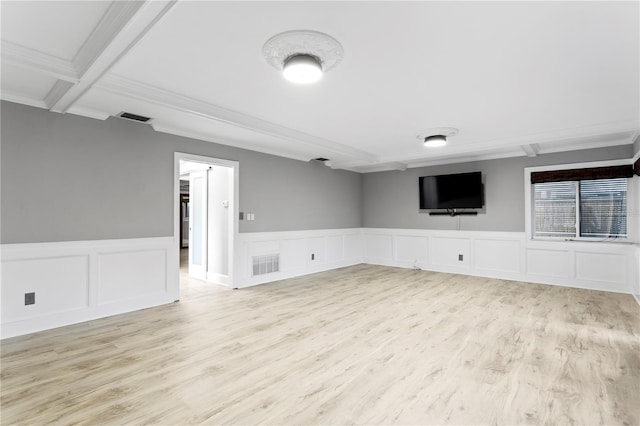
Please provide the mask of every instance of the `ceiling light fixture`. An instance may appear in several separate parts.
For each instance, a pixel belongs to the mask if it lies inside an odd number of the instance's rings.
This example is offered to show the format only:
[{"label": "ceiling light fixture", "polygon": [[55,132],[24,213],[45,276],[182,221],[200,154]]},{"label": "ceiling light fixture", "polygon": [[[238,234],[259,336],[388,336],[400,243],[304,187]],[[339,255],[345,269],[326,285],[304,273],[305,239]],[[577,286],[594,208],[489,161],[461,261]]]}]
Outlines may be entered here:
[{"label": "ceiling light fixture", "polygon": [[431,136],[428,136],[424,138],[424,146],[427,147],[431,148],[444,146],[448,143],[447,142],[446,136],[442,135],[435,135]]},{"label": "ceiling light fixture", "polygon": [[288,80],[300,84],[308,84],[320,80],[324,74],[340,62],[344,55],[344,50],[338,41],[326,34],[314,31],[304,30],[296,30],[281,33],[274,36],[265,43],[262,49],[263,56],[268,63],[276,69],[283,72],[284,77]]},{"label": "ceiling light fixture", "polygon": [[308,84],[316,82],[322,78],[322,66],[319,60],[312,55],[304,54],[297,54],[285,59],[283,66],[283,76],[289,81],[299,84]]},{"label": "ceiling light fixture", "polygon": [[416,136],[416,137],[422,141],[425,147],[432,148],[445,146],[448,142],[448,138],[457,135],[458,129],[451,127],[443,127],[439,128],[432,128],[425,130]]}]

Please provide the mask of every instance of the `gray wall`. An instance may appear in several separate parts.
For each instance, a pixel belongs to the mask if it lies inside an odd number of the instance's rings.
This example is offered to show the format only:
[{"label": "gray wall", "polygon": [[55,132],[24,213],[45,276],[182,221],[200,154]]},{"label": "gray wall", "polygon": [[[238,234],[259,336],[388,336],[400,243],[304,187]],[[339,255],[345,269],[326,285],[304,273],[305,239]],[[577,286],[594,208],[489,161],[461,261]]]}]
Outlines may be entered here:
[{"label": "gray wall", "polygon": [[524,211],[524,168],[534,166],[632,158],[632,145],[542,155],[532,158],[520,157],[445,165],[396,171],[363,174],[363,227],[457,230],[457,219],[446,216],[431,216],[419,210],[418,187],[419,176],[482,171],[485,188],[485,206],[478,216],[460,216],[460,230],[504,231],[523,232],[525,216]]},{"label": "gray wall", "polygon": [[173,234],[173,164],[175,151],[240,161],[240,210],[256,213],[256,221],[240,221],[240,232],[360,227],[361,223],[361,175],[345,171],[336,171],[315,162],[303,162],[156,132],[150,126],[114,118],[103,121],[71,115],[62,115],[31,107],[2,101],[1,122],[1,243],[17,243],[169,236]]}]

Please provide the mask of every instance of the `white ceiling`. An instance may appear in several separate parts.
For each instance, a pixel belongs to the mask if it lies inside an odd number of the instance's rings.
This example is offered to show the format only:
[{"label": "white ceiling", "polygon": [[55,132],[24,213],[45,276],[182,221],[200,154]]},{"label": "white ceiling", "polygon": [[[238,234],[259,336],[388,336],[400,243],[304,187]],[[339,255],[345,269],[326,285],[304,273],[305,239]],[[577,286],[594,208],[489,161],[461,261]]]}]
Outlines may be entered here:
[{"label": "white ceiling", "polygon": [[[15,2],[2,0],[2,99],[100,119],[125,111],[152,117],[154,130],[305,160],[320,157],[330,158],[332,167],[364,172],[480,159],[519,156],[632,143],[640,133],[640,2],[231,2],[179,1],[125,2],[71,1]],[[261,46],[275,34],[294,29],[314,30],[329,34],[343,45],[346,57],[317,84],[304,86],[290,84],[262,58]],[[427,149],[416,136],[427,128],[454,127],[460,130],[445,148]]]}]

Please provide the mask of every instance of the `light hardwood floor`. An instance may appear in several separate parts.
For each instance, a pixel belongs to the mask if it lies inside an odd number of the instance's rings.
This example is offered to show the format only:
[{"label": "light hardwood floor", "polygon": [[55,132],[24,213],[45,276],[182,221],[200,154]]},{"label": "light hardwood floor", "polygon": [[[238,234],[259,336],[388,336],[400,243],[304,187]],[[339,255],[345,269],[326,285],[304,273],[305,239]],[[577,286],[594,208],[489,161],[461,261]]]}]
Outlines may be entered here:
[{"label": "light hardwood floor", "polygon": [[640,309],[632,296],[379,266],[360,265],[241,290],[232,290],[195,281],[185,281],[182,302],[2,341],[1,424],[279,424],[640,424]]}]

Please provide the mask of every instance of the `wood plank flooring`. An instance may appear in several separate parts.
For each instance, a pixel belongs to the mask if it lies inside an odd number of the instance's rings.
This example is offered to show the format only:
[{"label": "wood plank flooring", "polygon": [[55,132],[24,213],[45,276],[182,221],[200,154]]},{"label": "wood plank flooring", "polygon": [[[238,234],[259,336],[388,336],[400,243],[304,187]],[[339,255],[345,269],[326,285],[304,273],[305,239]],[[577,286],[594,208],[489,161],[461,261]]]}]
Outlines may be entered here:
[{"label": "wood plank flooring", "polygon": [[366,424],[640,424],[640,309],[632,296],[371,265],[360,265],[236,291],[187,279],[181,302],[2,341],[1,362],[1,424],[18,424]]}]

